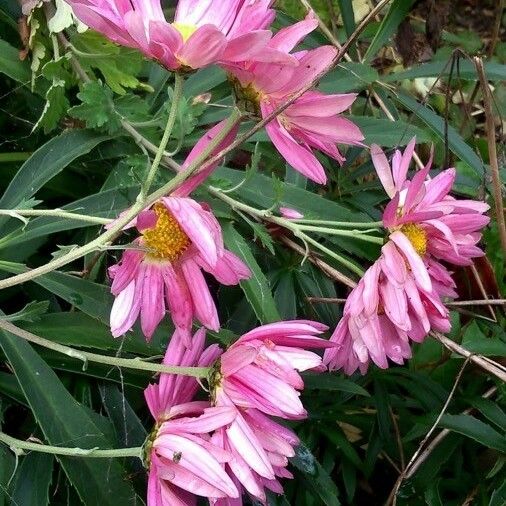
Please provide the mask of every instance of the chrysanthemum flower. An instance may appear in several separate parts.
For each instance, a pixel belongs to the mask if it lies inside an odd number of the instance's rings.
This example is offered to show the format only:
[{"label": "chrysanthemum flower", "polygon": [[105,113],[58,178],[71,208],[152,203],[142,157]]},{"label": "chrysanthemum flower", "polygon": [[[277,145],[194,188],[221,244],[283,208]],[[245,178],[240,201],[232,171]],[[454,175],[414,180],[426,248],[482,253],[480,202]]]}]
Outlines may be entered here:
[{"label": "chrysanthemum flower", "polygon": [[287,419],[303,419],[307,414],[299,398],[304,384],[299,372],[322,367],[321,356],[304,348],[327,348],[335,345],[317,336],[327,329],[325,325],[315,322],[297,320],[272,323],[257,328],[245,334],[221,355],[220,366],[213,380],[213,388],[216,399],[228,398],[233,405],[243,408],[254,408],[266,414]]},{"label": "chrysanthemum flower", "polygon": [[413,154],[416,139],[413,139],[403,153],[397,150],[392,158],[392,168],[383,152],[376,144],[371,147],[372,158],[379,177],[391,200],[386,207],[383,216],[384,226],[391,232],[400,231],[409,241],[421,257],[430,257],[457,265],[472,265],[472,258],[483,256],[483,252],[477,245],[481,237],[480,230],[489,223],[489,217],[482,214],[490,208],[485,202],[472,200],[456,199],[449,195],[455,181],[456,171],[452,168],[443,171],[432,179],[428,177],[431,166],[431,161],[409,181],[406,176]]},{"label": "chrysanthemum flower", "polygon": [[426,267],[409,246],[405,245],[411,254],[407,257],[394,241],[389,241],[382,247],[382,255],[367,271],[348,297],[344,307],[343,314],[330,340],[339,346],[325,351],[324,362],[331,370],[343,369],[346,374],[351,374],[358,369],[365,374],[371,361],[381,368],[388,368],[388,359],[397,364],[403,364],[404,360],[411,357],[410,340],[421,343],[431,329],[446,332],[450,330],[449,312],[441,301],[440,295],[434,288]]},{"label": "chrysanthemum flower", "polygon": [[[210,433],[233,422],[236,415],[236,409],[228,407],[210,407],[209,402],[191,401],[196,393],[197,383],[194,378],[169,374],[162,374],[158,385],[150,385],[144,393],[151,412],[156,421],[155,429],[146,446],[146,463],[149,468],[147,506],[195,506],[196,496],[202,496],[210,500],[228,497],[235,498],[239,497],[239,491],[225,471],[223,465],[232,459],[232,454],[210,440]],[[190,366],[206,366],[215,360],[220,351],[215,345],[204,350],[205,333],[203,329],[197,332],[189,348],[185,346],[184,339],[180,332],[176,331],[169,344],[163,363],[167,365]]]},{"label": "chrysanthemum flower", "polygon": [[251,275],[249,269],[236,255],[224,248],[221,227],[211,211],[191,198],[164,197],[149,210],[143,212],[137,217],[135,225],[142,235],[133,242],[136,248],[125,251],[120,262],[108,270],[113,280],[111,290],[115,297],[110,319],[111,331],[114,336],[120,336],[131,328],[139,316],[143,333],[149,340],[168,309],[176,327],[184,331],[188,341],[193,317],[210,329],[218,330],[220,325],[215,304],[204,277],[202,270],[211,274],[223,285],[234,285]]},{"label": "chrysanthemum flower", "polygon": [[461,265],[470,265],[473,258],[484,254],[476,245],[481,236],[480,231],[490,219],[482,214],[489,208],[484,202],[454,199],[449,194],[455,179],[455,169],[447,169],[430,180],[431,161],[410,180],[406,178],[416,143],[414,138],[403,153],[396,151],[390,165],[382,150],[376,145],[371,148],[372,157],[379,177],[391,200],[385,208],[383,222],[389,233],[389,241],[383,246],[381,258],[370,267],[346,301],[342,318],[330,340],[340,346],[325,353],[324,362],[331,369],[343,369],[349,375],[358,368],[365,373],[371,360],[381,368],[388,367],[388,359],[399,364],[411,356],[409,341],[422,342],[431,329],[447,333],[450,329],[449,313],[440,298],[457,296],[450,273],[440,261]]},{"label": "chrysanthemum flower", "polygon": [[[326,183],[326,176],[322,165],[313,152],[314,149],[321,151],[341,163],[345,160],[336,144],[362,145],[363,136],[359,128],[351,121],[338,115],[351,106],[357,94],[342,94],[326,95],[317,91],[309,91],[304,94],[266,126],[269,137],[280,153],[293,168],[317,183]],[[230,66],[226,68],[232,76],[237,96],[248,108],[265,118],[290,97],[312,81],[321,72],[329,66],[336,55],[336,49],[331,46],[323,46],[310,51],[304,51],[294,54],[300,63],[297,67],[270,63],[253,63],[239,67]],[[317,26],[317,22],[310,16],[305,20],[290,27],[280,30],[273,38],[269,45],[287,52],[291,51],[300,40]]]},{"label": "chrysanthemum flower", "polygon": [[173,22],[169,23],[164,16],[159,0],[67,0],[81,21],[119,44],[139,49],[147,56],[157,60],[169,70],[196,69],[221,61],[229,63],[234,63],[246,60],[265,61],[282,61],[294,64],[290,56],[267,47],[272,35],[266,28],[270,25],[275,15],[274,10],[270,9],[271,0],[257,0],[252,2],[245,0],[179,0],[177,6]]}]

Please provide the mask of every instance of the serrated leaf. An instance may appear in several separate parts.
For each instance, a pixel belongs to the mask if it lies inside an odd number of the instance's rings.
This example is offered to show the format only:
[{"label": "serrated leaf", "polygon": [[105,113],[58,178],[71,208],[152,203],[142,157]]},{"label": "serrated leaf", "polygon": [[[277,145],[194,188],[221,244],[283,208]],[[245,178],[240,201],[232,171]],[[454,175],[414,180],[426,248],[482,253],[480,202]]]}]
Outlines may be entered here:
[{"label": "serrated leaf", "polygon": [[81,101],[81,105],[72,107],[69,111],[69,115],[75,118],[85,121],[87,127],[92,128],[102,127],[106,125],[108,131],[111,132],[117,131],[120,127],[119,119],[114,111],[112,99],[113,95],[110,89],[97,81],[92,81],[83,85],[81,90],[77,95]]},{"label": "serrated leaf", "polygon": [[231,223],[227,223],[223,228],[224,239],[227,247],[242,259],[250,269],[252,273],[251,279],[241,281],[240,285],[245,295],[252,307],[261,323],[266,323],[279,321],[280,317],[276,307],[268,281],[254,257],[252,252],[244,238],[235,230]]},{"label": "serrated leaf", "polygon": [[11,497],[13,505],[34,506],[45,506],[49,504],[49,488],[51,484],[52,478],[54,459],[53,455],[34,452],[22,457],[21,463],[17,471],[12,486],[12,492]]},{"label": "serrated leaf", "polygon": [[[82,448],[110,448],[114,442],[109,441],[87,412],[69,393],[55,374],[39,356],[27,342],[7,332],[0,331],[0,344],[18,380],[33,413],[49,444],[66,446],[70,445]],[[114,506],[118,504],[133,505],[140,503],[133,489],[125,479],[124,470],[117,459],[94,459],[63,457],[57,457],[69,479],[85,504],[99,504],[103,506]]]},{"label": "serrated leaf", "polygon": [[44,108],[40,117],[34,126],[32,132],[42,127],[46,134],[53,130],[57,127],[60,120],[67,112],[70,105],[65,93],[65,81],[61,80],[55,80],[48,90],[45,97],[46,101]]}]

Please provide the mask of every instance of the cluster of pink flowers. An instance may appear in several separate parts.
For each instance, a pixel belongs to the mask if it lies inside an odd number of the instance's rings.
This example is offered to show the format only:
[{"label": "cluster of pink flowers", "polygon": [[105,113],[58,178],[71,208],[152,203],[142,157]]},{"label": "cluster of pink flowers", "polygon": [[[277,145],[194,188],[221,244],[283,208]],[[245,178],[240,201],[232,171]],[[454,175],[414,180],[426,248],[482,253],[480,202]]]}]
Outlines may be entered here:
[{"label": "cluster of pink flowers", "polygon": [[[456,171],[450,168],[430,178],[431,161],[409,181],[408,172],[416,140],[412,141],[403,153],[396,151],[391,163],[377,145],[370,149],[379,179],[390,199],[382,217],[388,237],[378,260],[368,269],[346,301],[343,316],[329,341],[319,336],[328,329],[322,324],[305,320],[280,322],[253,329],[223,352],[216,344],[205,348],[205,327],[216,332],[220,327],[218,312],[203,273],[211,274],[222,285],[236,285],[252,275],[241,259],[224,247],[221,226],[207,204],[195,201],[188,195],[208,177],[218,163],[208,166],[141,214],[125,228],[136,228],[138,235],[119,261],[109,269],[115,301],[111,313],[111,329],[114,337],[127,333],[139,318],[143,333],[149,340],[168,311],[176,329],[169,343],[164,365],[212,368],[209,399],[195,400],[199,386],[195,378],[162,373],[158,384],[147,387],[145,397],[156,424],[146,446],[146,462],[149,469],[148,506],[184,506],[196,504],[196,496],[205,497],[214,506],[241,506],[243,492],[265,505],[266,490],[283,493],[279,479],[293,477],[286,467],[298,444],[298,436],[275,419],[299,420],[308,416],[299,398],[304,385],[300,372],[343,369],[345,373],[365,372],[371,361],[383,369],[391,362],[401,364],[411,356],[410,341],[421,342],[432,329],[443,332],[450,330],[449,313],[442,298],[456,296],[454,283],[446,264],[467,265],[483,253],[477,245],[481,229],[488,223],[486,203],[449,197]],[[83,22],[120,44],[135,48],[172,71],[185,73],[215,63],[228,73],[239,105],[265,119],[332,65],[338,52],[331,46],[292,52],[303,38],[318,26],[313,15],[274,34],[268,29],[275,16],[271,0],[179,0],[172,23],[166,20],[158,0],[67,0]],[[320,151],[340,163],[345,160],[337,145],[361,146],[364,138],[357,126],[339,114],[352,106],[357,94],[327,95],[315,90],[305,92],[265,126],[273,145],[294,169],[321,185],[328,179],[315,151]],[[211,129],[196,145],[182,165],[183,170],[202,154],[224,127],[224,121]],[[212,156],[233,142],[239,128],[236,124],[213,150]],[[282,215],[291,220],[304,217],[297,210],[281,208]],[[194,321],[204,326],[192,336]],[[324,358],[308,349],[324,349]]]},{"label": "cluster of pink flowers", "polygon": [[148,502],[149,506],[185,506],[195,504],[195,496],[207,497],[212,505],[241,505],[243,491],[265,504],[267,489],[282,494],[282,487],[277,478],[292,478],[291,473],[287,470],[288,458],[293,457],[299,440],[291,430],[271,418],[275,417],[290,420],[298,420],[307,417],[299,398],[304,385],[299,372],[310,369],[321,370],[323,358],[305,348],[326,348],[334,345],[317,336],[326,330],[325,326],[315,322],[303,321],[287,321],[267,325],[254,329],[243,336],[224,352],[215,344],[205,349],[205,330],[199,329],[188,347],[180,331],[176,331],[169,344],[163,363],[167,365],[190,366],[207,366],[215,364],[210,380],[210,400],[193,400],[198,388],[197,381],[191,377],[162,374],[158,384],[148,386],[145,395],[148,406],[157,424],[146,448],[146,459],[149,465]]},{"label": "cluster of pink flowers", "polygon": [[484,213],[490,208],[484,202],[456,199],[449,195],[457,173],[453,168],[442,171],[434,179],[429,177],[432,160],[409,181],[407,175],[416,143],[414,138],[403,153],[395,151],[391,166],[382,150],[374,144],[371,148],[373,162],[382,185],[391,199],[383,212],[383,223],[388,232],[388,239],[382,249],[380,258],[370,267],[348,298],[344,308],[343,316],[331,338],[339,346],[326,352],[324,361],[330,369],[343,369],[348,375],[359,369],[365,373],[371,361],[381,368],[388,367],[388,359],[399,364],[411,356],[410,340],[421,342],[431,330],[446,332],[450,330],[449,312],[442,301],[442,297],[456,297],[455,286],[450,273],[442,262],[457,265],[472,265],[472,259],[485,254],[477,245],[481,237],[480,231],[490,220]]}]

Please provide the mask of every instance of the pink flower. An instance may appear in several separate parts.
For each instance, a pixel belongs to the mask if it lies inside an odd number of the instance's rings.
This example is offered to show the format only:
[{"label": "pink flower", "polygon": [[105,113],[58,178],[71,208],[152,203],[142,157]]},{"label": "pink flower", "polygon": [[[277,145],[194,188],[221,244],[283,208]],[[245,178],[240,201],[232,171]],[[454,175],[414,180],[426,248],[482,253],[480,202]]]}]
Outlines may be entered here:
[{"label": "pink flower", "polygon": [[[449,312],[441,301],[439,291],[434,287],[428,270],[407,239],[399,232],[395,232],[389,241],[382,247],[382,255],[367,271],[348,297],[344,307],[343,314],[330,340],[339,346],[325,351],[324,362],[331,370],[343,369],[346,374],[351,374],[357,369],[365,373],[371,361],[381,368],[388,368],[388,359],[398,364],[411,357],[410,341],[422,342],[431,329],[447,333],[450,329]],[[399,248],[398,241],[403,245],[403,249]],[[441,270],[440,279],[444,278]]]},{"label": "pink flower", "polygon": [[319,369],[322,365],[322,357],[304,348],[322,348],[333,347],[331,343],[317,336],[328,328],[324,325],[319,323],[300,320],[274,323],[259,327],[245,334],[222,355],[220,369],[214,381],[215,397],[219,399],[228,398],[233,405],[243,408],[254,408],[266,414],[288,419],[300,419],[306,417],[306,412],[301,403],[299,397],[304,384],[299,372],[311,369]]},{"label": "pink flower", "polygon": [[477,245],[481,237],[480,230],[489,223],[489,217],[482,215],[490,208],[485,202],[456,199],[449,195],[455,181],[456,171],[452,168],[442,171],[435,178],[430,178],[431,161],[410,180],[407,179],[407,172],[414,152],[415,140],[414,138],[403,153],[396,151],[393,157],[391,167],[385,155],[378,146],[372,145],[371,152],[374,164],[379,177],[391,200],[386,207],[383,216],[384,226],[391,231],[399,231],[407,237],[419,255],[425,258],[429,257],[457,265],[472,265],[472,258],[482,256],[483,252]]},{"label": "pink flower", "polygon": [[143,212],[137,217],[135,225],[142,235],[133,242],[137,249],[126,250],[120,262],[108,270],[113,280],[111,290],[116,297],[112,308],[110,320],[112,335],[121,336],[131,328],[139,316],[143,333],[149,340],[168,309],[177,328],[181,329],[189,345],[191,323],[194,317],[209,329],[218,330],[220,326],[216,307],[201,270],[208,272],[224,285],[234,285],[251,275],[249,269],[236,255],[224,248],[221,227],[211,211],[191,198],[164,197],[149,210]]},{"label": "pink flower", "polygon": [[[293,479],[293,475],[286,468],[288,464],[288,459],[295,456],[295,447],[299,444],[299,440],[293,432],[255,409],[237,410],[235,420],[227,427],[222,427],[215,432],[212,438],[212,442],[232,454],[232,458],[227,462],[225,466],[239,491],[244,490],[264,504],[266,500],[265,488],[279,494],[283,494],[283,488],[278,479],[283,478]],[[216,501],[214,506],[233,506],[242,505],[242,499],[223,498]],[[228,400],[228,406],[234,405]]]},{"label": "pink flower", "polygon": [[294,209],[285,207],[280,207],[280,212],[283,217],[289,219],[301,219],[305,216],[304,215],[298,211]]},{"label": "pink flower", "polygon": [[[349,108],[356,98],[356,94],[328,95],[315,91],[309,91],[304,94],[265,127],[271,140],[281,154],[292,167],[310,179],[318,183],[326,183],[326,176],[323,167],[313,152],[313,148],[323,152],[341,163],[345,160],[335,144],[360,145],[364,138],[358,127],[349,120],[338,115]],[[336,55],[336,48],[329,46],[323,46],[313,50],[294,53],[300,65],[292,66],[270,63],[255,63],[239,66],[230,66],[226,69],[232,74],[238,97],[264,118],[309,83],[325,69],[329,67]],[[287,52],[291,51],[300,40],[317,26],[317,22],[310,16],[305,20],[280,31],[273,37],[270,46]]]},{"label": "pink flower", "polygon": [[188,69],[197,69],[221,61],[233,64],[246,60],[277,61],[292,62],[292,58],[282,52],[273,50],[267,47],[272,37],[271,31],[265,30],[276,16],[274,10],[270,9],[271,0],[258,0],[253,2],[245,0],[179,0],[173,22],[169,23],[165,18],[159,0],[67,0],[73,8],[77,16],[86,24],[119,44],[139,49],[148,57],[157,60],[169,70]]},{"label": "pink flower", "polygon": [[[230,461],[232,454],[210,441],[210,433],[232,423],[236,415],[236,409],[228,407],[209,407],[209,402],[191,401],[197,391],[197,383],[194,378],[169,374],[161,374],[159,385],[150,385],[144,393],[151,412],[157,423],[146,448],[149,471],[147,506],[194,506],[196,502],[195,495],[213,499],[226,497],[237,498],[239,494],[237,488],[224,470],[224,464]],[[196,334],[189,348],[185,346],[183,336],[177,331],[172,337],[164,359],[164,364],[184,366],[207,366],[214,361],[220,352],[218,346],[211,346],[204,351],[205,332],[202,328]]]}]

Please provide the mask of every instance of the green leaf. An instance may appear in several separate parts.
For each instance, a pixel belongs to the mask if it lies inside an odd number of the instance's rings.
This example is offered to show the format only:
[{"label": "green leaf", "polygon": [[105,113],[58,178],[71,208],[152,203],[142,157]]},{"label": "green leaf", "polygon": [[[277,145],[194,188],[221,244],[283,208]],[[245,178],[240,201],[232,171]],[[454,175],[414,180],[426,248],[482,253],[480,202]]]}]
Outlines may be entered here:
[{"label": "green leaf", "polygon": [[506,414],[497,403],[489,399],[488,399],[482,397],[472,398],[469,402],[472,406],[478,410],[490,421],[499,427],[502,431],[506,432]]},{"label": "green leaf", "polygon": [[416,135],[418,143],[427,143],[432,141],[431,136],[424,129],[400,120],[393,122],[387,119],[374,118],[365,116],[351,116],[347,117],[360,127],[365,137],[364,143],[369,145],[374,143],[386,147],[395,147],[407,145],[412,138]]},{"label": "green leaf", "polygon": [[31,74],[30,65],[28,60],[21,61],[19,57],[19,51],[4,40],[0,39],[0,72],[23,84],[28,84],[31,79]]},{"label": "green leaf", "polygon": [[[33,413],[49,444],[66,446],[70,445],[82,448],[110,448],[113,443],[106,438],[103,432],[89,415],[87,410],[83,409],[69,393],[55,374],[39,356],[28,343],[9,333],[1,331],[0,336],[0,344],[18,380]],[[137,496],[125,478],[124,471],[118,459],[95,459],[59,457],[59,462],[84,503],[89,505],[114,506],[118,504],[139,504]]]},{"label": "green leaf", "polygon": [[15,313],[7,315],[4,319],[7,321],[13,322],[14,321],[21,321],[32,322],[38,320],[43,314],[47,312],[49,306],[49,302],[45,301],[38,302],[36,301],[31,301],[21,310]]},{"label": "green leaf", "polygon": [[45,506],[49,504],[49,488],[51,484],[53,471],[54,457],[48,454],[33,452],[22,458],[21,464],[15,475],[15,479],[12,486],[12,505],[18,504],[25,506]]},{"label": "green leaf", "polygon": [[268,281],[257,262],[250,248],[244,238],[236,231],[231,223],[227,223],[223,228],[224,239],[227,247],[241,258],[251,270],[252,274],[250,279],[242,281],[240,285],[247,299],[250,303],[259,320],[263,324],[281,320],[276,307]]},{"label": "green leaf", "polygon": [[425,492],[424,496],[427,506],[444,506],[440,496],[439,489],[440,480],[436,480],[438,481],[433,482]]},{"label": "green leaf", "polygon": [[[109,137],[84,130],[72,130],[64,133],[57,137],[53,138],[41,147],[25,162],[11,181],[0,201],[0,207],[4,209],[16,209],[18,205],[32,197],[42,186],[59,173],[68,165],[77,158],[89,152],[99,144],[109,139]],[[0,221],[0,225],[10,218],[2,217]]]},{"label": "green leaf", "polygon": [[493,493],[490,499],[489,505],[487,506],[504,506],[506,503],[506,481],[504,481],[500,488],[496,489]]},{"label": "green leaf", "polygon": [[353,0],[337,0],[338,5],[339,9],[347,36],[350,37],[353,33],[356,26],[355,22],[355,18],[353,4]]},{"label": "green leaf", "polygon": [[340,506],[340,502],[338,498],[338,490],[333,480],[326,471],[316,459],[308,447],[301,443],[296,449],[296,456],[290,459],[293,465],[302,472],[301,477],[315,495],[321,499],[326,506]]},{"label": "green leaf", "polygon": [[506,357],[506,342],[498,336],[486,337],[481,330],[476,321],[472,321],[467,327],[464,333],[463,339],[461,344],[464,348],[473,353],[477,353],[486,356],[497,356]]},{"label": "green leaf", "polygon": [[444,415],[438,425],[438,426],[446,428],[464,435],[473,439],[481,444],[506,453],[506,438],[490,426],[470,415],[461,414],[459,415]]},{"label": "green leaf", "polygon": [[[407,79],[413,79],[421,77],[427,77],[448,76],[450,72],[451,66],[448,62],[432,62],[423,64],[410,69],[392,73],[381,77],[382,82],[396,82]],[[485,71],[488,79],[492,81],[502,81],[506,80],[506,65],[493,62],[484,62]],[[453,78],[458,78],[472,80],[478,79],[476,68],[472,62],[466,60],[459,62],[459,74],[454,69]]]},{"label": "green leaf", "polygon": [[340,391],[362,396],[370,397],[370,394],[361,386],[351,380],[339,376],[335,373],[319,374],[307,373],[303,375],[305,389],[310,390],[319,389],[317,390]]},{"label": "green leaf", "polygon": [[90,316],[80,312],[69,312],[51,313],[41,316],[37,321],[29,322],[18,322],[19,326],[28,331],[45,338],[65,345],[86,348],[92,348],[109,351],[116,351],[120,349],[124,352],[136,355],[151,356],[162,354],[163,349],[153,342],[148,343],[137,333],[130,333],[122,339],[116,339],[112,338],[109,325],[98,321]]},{"label": "green leaf", "polygon": [[[430,109],[417,101],[407,94],[401,91],[397,91],[391,96],[411,111],[419,118],[443,141],[445,137],[444,119],[435,113]],[[470,146],[468,146],[464,140],[452,126],[448,125],[448,141],[450,150],[461,160],[467,163],[479,176],[483,175],[484,169],[483,163]]]},{"label": "green leaf", "polygon": [[389,11],[382,20],[378,29],[373,39],[364,56],[364,61],[369,62],[384,45],[385,45],[396,30],[400,23],[405,19],[411,8],[415,0],[394,0],[390,6]]},{"label": "green leaf", "polygon": [[[7,486],[13,475],[15,468],[15,458],[11,450],[6,445],[2,444],[0,447],[0,506],[12,506],[8,492]],[[4,392],[3,387],[2,389],[2,395]],[[1,386],[1,379],[0,384]]]},{"label": "green leaf", "polygon": [[48,90],[45,97],[46,101],[43,111],[37,122],[33,127],[32,131],[42,127],[46,134],[53,130],[57,127],[60,120],[67,112],[70,106],[69,102],[65,94],[65,82],[61,80],[55,80]]},{"label": "green leaf", "polygon": [[81,90],[77,95],[83,104],[72,107],[69,111],[70,116],[85,121],[87,127],[91,128],[102,127],[106,125],[109,132],[113,132],[119,129],[120,126],[119,119],[115,113],[112,104],[112,99],[113,95],[111,90],[97,81],[92,81],[83,85]]},{"label": "green leaf", "polygon": [[353,90],[358,91],[367,87],[379,78],[377,71],[369,65],[360,63],[350,62],[337,64],[336,69],[326,74],[320,82],[318,89],[325,93],[339,93],[348,92]]}]

